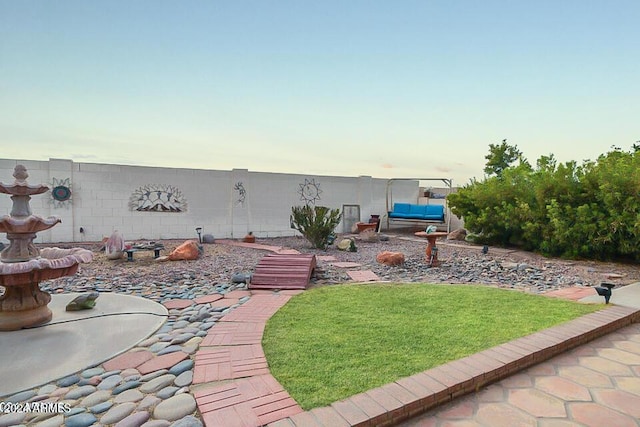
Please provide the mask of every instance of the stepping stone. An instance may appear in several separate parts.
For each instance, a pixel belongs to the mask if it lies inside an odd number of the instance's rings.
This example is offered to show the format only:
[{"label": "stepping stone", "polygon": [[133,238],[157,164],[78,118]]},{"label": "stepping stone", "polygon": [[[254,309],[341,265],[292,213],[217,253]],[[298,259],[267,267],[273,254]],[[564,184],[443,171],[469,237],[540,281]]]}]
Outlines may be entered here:
[{"label": "stepping stone", "polygon": [[145,374],[164,369],[168,369],[170,368],[179,362],[187,358],[189,355],[181,351],[175,352],[156,357],[152,359],[137,367],[141,374],[145,375]]},{"label": "stepping stone", "polygon": [[171,300],[165,301],[162,303],[168,310],[175,309],[182,309],[190,306],[194,304],[192,300],[182,299],[173,299]]},{"label": "stepping stone", "polygon": [[198,304],[204,304],[213,302],[219,300],[223,298],[223,296],[219,294],[213,294],[211,295],[203,296],[195,299],[194,301]]},{"label": "stepping stone", "polygon": [[226,307],[230,307],[234,305],[239,303],[239,299],[235,298],[223,298],[225,299],[218,300],[210,303],[209,305],[214,308],[217,307],[221,308]]},{"label": "stepping stone", "polygon": [[373,271],[367,270],[361,271],[348,271],[347,274],[352,280],[360,282],[376,281],[380,281],[380,279]]},{"label": "stepping stone", "polygon": [[114,370],[121,369],[136,368],[153,357],[153,353],[146,351],[142,351],[130,352],[124,353],[108,361],[103,364],[104,368],[109,371]]},{"label": "stepping stone", "polygon": [[362,264],[354,262],[335,262],[331,263],[333,266],[341,268],[360,267],[362,266]]}]

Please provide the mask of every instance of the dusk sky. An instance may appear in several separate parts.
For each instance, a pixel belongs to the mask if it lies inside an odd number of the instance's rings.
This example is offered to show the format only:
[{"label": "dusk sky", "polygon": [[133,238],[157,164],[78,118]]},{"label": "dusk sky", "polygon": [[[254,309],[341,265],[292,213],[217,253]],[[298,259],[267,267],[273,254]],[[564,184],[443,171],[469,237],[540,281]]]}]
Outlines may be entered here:
[{"label": "dusk sky", "polygon": [[640,137],[640,4],[637,0],[437,1],[241,1],[182,1],[0,0],[0,158],[38,160],[61,158],[82,162],[225,170],[240,168],[258,171],[322,175],[390,177],[448,177],[461,186],[474,177],[481,179],[489,144],[506,140],[521,149],[533,164],[539,156],[554,153],[560,161],[594,159],[614,145],[628,150]]}]

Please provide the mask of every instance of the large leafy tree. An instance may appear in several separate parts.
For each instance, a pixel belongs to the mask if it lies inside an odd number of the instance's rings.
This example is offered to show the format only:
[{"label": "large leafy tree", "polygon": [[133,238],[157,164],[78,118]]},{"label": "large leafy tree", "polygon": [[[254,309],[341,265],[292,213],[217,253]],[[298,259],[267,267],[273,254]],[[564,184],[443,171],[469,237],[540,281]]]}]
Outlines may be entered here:
[{"label": "large leafy tree", "polygon": [[511,166],[516,160],[520,160],[522,164],[527,162],[522,158],[522,153],[516,146],[512,146],[508,144],[506,139],[504,139],[501,144],[489,144],[489,153],[484,158],[488,161],[485,165],[484,172],[490,176],[501,176],[505,169]]}]

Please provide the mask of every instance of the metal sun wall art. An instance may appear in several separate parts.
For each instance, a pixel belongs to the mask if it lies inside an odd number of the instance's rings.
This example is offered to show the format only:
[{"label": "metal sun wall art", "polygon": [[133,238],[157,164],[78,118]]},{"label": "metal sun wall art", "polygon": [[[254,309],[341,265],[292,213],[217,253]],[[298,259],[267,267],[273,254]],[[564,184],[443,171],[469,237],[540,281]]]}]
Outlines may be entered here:
[{"label": "metal sun wall art", "polygon": [[72,195],[70,178],[60,179],[52,178],[52,182],[49,183],[51,198],[48,203],[52,204],[55,208],[61,208],[63,207],[68,208],[72,201]]},{"label": "metal sun wall art", "polygon": [[298,193],[301,195],[300,200],[304,200],[306,204],[314,204],[315,206],[316,201],[320,200],[320,194],[323,192],[320,188],[320,183],[316,183],[314,179],[309,180],[305,179],[304,183],[299,184],[300,188],[299,187]]},{"label": "metal sun wall art", "polygon": [[185,212],[187,209],[187,204],[185,199],[180,190],[173,186],[169,185],[164,185],[148,184],[136,189],[130,197],[129,205],[131,210],[146,212]]}]

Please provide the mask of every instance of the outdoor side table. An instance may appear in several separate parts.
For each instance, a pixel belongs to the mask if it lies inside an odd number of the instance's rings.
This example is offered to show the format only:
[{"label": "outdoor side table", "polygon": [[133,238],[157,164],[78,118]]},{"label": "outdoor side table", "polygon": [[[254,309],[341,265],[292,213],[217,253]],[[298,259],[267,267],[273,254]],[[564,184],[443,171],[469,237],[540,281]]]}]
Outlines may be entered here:
[{"label": "outdoor side table", "polygon": [[423,231],[414,233],[416,236],[427,239],[426,256],[426,260],[430,266],[435,267],[439,265],[438,258],[438,252],[436,244],[436,240],[439,238],[445,237],[449,234],[446,232],[435,232],[429,233]]}]

